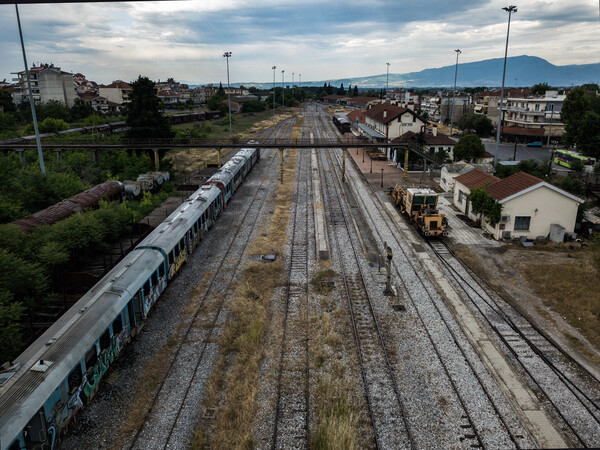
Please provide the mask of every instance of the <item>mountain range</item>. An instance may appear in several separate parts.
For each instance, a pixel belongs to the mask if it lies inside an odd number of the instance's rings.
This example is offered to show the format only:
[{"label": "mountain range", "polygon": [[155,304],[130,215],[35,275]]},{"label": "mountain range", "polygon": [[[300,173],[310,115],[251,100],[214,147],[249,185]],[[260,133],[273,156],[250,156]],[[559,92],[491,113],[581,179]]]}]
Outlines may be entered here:
[{"label": "mountain range", "polygon": [[[505,86],[510,87],[528,87],[541,82],[547,82],[550,86],[559,87],[567,87],[590,83],[600,84],[600,63],[580,65],[571,65],[557,66],[539,57],[523,55],[507,58]],[[457,87],[473,87],[478,86],[497,87],[501,85],[502,78],[503,58],[496,58],[476,62],[458,63]],[[389,73],[389,89],[398,87],[417,88],[421,87],[442,88],[452,87],[454,82],[455,65],[448,66],[401,74]],[[386,87],[386,73],[380,75],[302,82],[302,86],[322,86],[325,82],[338,87],[342,84],[347,88],[349,84],[358,85],[359,89],[378,89]],[[245,82],[238,85],[268,89],[272,88],[272,83],[259,83]]]}]

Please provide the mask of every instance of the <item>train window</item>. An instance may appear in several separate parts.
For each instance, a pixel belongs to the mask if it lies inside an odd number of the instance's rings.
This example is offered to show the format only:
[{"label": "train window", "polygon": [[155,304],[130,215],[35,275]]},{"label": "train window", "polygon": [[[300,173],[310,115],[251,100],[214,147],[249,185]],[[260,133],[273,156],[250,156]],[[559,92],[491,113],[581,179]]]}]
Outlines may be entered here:
[{"label": "train window", "polygon": [[81,366],[78,362],[74,369],[72,370],[67,379],[68,389],[70,395],[81,385],[83,377]]},{"label": "train window", "polygon": [[87,353],[85,358],[86,370],[88,373],[92,370],[95,365],[97,361],[97,353],[95,343],[94,345]]},{"label": "train window", "polygon": [[118,317],[114,320],[112,325],[113,327],[113,335],[119,334],[123,329],[123,322],[121,314],[120,313]]},{"label": "train window", "polygon": [[185,247],[185,237],[180,240],[179,245],[182,251]]},{"label": "train window", "polygon": [[152,274],[151,280],[152,284],[153,287],[157,286],[158,282],[158,276],[157,271],[154,271]]},{"label": "train window", "polygon": [[9,450],[21,450],[21,445],[19,441],[20,440],[15,440],[17,441],[13,442],[9,448]]},{"label": "train window", "polygon": [[110,341],[111,341],[109,329],[107,329],[101,336],[99,341],[100,345],[101,352],[105,350],[110,347]]},{"label": "train window", "polygon": [[169,265],[173,264],[174,256],[174,251],[171,251],[168,256],[168,263]]},{"label": "train window", "polygon": [[160,278],[164,277],[165,273],[165,268],[164,264],[161,263],[160,267],[159,265],[159,276]]},{"label": "train window", "polygon": [[150,284],[148,279],[144,284],[143,287],[143,294],[144,298],[147,298],[150,292]]},{"label": "train window", "polygon": [[174,254],[175,259],[176,258],[178,257],[180,252],[179,245],[178,244],[176,245],[175,246],[173,250]]}]

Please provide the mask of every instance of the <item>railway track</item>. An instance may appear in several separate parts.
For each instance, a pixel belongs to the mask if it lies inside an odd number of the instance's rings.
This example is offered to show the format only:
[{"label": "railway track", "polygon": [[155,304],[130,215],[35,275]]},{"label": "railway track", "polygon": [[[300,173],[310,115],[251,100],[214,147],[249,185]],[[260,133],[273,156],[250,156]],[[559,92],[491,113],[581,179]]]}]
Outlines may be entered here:
[{"label": "railway track", "polygon": [[[241,259],[249,241],[267,197],[264,193],[267,179],[263,179],[253,195],[248,207],[241,216],[240,224],[224,252],[215,272],[203,294],[173,352],[173,358],[165,378],[161,380],[150,407],[144,415],[143,424],[137,430],[128,444],[127,448],[166,448],[173,445],[182,445],[189,433],[189,428],[194,426],[193,419],[197,405],[190,401],[189,397],[200,398],[199,390],[203,389],[206,374],[201,369],[206,362],[208,354],[214,351],[213,337],[220,328],[226,314],[224,309],[225,297],[222,293],[228,291],[235,282],[235,276],[239,270]],[[208,299],[218,299],[216,307],[209,314],[205,314],[204,307]],[[277,160],[274,153],[268,162],[270,169],[274,166]]]},{"label": "railway track", "polygon": [[[412,267],[412,280],[406,281],[401,277],[404,292],[408,293],[407,298],[412,305],[422,328],[426,333],[429,344],[441,366],[446,379],[462,412],[456,426],[457,445],[477,447],[488,446],[497,446],[518,447],[524,431],[520,430],[513,434],[495,403],[494,395],[490,393],[478,372],[471,362],[472,355],[467,355],[465,348],[464,337],[457,336],[458,328],[448,323],[448,312],[440,311],[429,287],[424,284],[418,268]],[[410,264],[411,255],[397,251],[402,248],[397,232],[386,233],[385,238],[378,227],[373,227],[379,241],[391,243],[395,253]],[[422,311],[420,305],[424,292],[435,309],[426,312]],[[480,417],[474,418],[471,411],[481,409],[481,401],[485,398],[485,423]],[[471,378],[470,385],[475,384],[478,389],[470,393],[462,378],[467,374]],[[442,336],[447,336],[451,336],[450,343],[453,347],[452,356],[448,357],[446,353],[449,342]],[[364,209],[364,197],[356,195],[357,200]],[[434,313],[436,324],[430,325],[432,312]],[[417,436],[416,440],[422,445],[422,436]],[[381,211],[372,211],[374,216],[381,215]],[[418,299],[414,294],[416,289],[420,294]],[[418,424],[412,429],[420,428]]]},{"label": "railway track", "polygon": [[309,325],[308,308],[309,290],[309,213],[312,209],[312,186],[310,174],[310,156],[308,152],[299,153],[297,166],[295,191],[292,198],[294,209],[292,222],[291,247],[286,290],[282,341],[277,384],[277,395],[272,445],[272,449],[310,448],[310,439],[309,422],[310,416]]},{"label": "railway track", "polygon": [[443,264],[447,272],[461,290],[473,309],[498,338],[500,342],[513,357],[513,361],[522,368],[535,385],[545,396],[577,440],[577,445],[588,448],[600,446],[600,381],[572,359],[567,353],[501,296],[472,270],[458,259],[443,241],[430,241],[429,246]]},{"label": "railway track", "polygon": [[[373,428],[376,448],[415,448],[415,443],[413,439],[403,403],[375,311],[365,284],[360,261],[355,244],[355,237],[345,211],[346,207],[343,203],[343,194],[328,154],[323,156],[322,151],[319,155],[321,174],[323,180],[324,198],[327,205],[327,221],[331,231],[330,235],[331,247],[337,252],[343,280],[342,294],[347,300],[366,399]],[[328,124],[320,117],[316,127],[326,133]]]}]

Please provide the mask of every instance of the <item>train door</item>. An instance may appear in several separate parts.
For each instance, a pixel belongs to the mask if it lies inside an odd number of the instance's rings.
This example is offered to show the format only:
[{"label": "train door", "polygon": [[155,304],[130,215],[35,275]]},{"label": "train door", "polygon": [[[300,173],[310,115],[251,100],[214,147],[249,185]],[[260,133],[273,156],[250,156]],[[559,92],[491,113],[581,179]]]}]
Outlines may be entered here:
[{"label": "train door", "polygon": [[54,444],[54,442],[48,442],[48,434],[46,426],[46,416],[42,407],[30,420],[23,431],[25,445],[27,449],[40,448],[44,448],[45,446],[50,446]]}]

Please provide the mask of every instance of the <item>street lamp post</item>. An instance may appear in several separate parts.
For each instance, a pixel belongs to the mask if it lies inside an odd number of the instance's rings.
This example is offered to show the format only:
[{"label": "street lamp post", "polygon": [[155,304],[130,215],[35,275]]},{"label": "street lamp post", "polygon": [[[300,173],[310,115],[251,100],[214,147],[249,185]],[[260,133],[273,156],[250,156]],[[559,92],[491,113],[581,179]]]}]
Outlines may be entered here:
[{"label": "street lamp post", "polygon": [[232,54],[231,52],[225,52],[222,57],[226,57],[227,63],[227,71],[228,95],[229,117],[229,121],[230,137],[232,137],[232,124],[231,111],[230,90],[229,68],[229,66],[228,61]]},{"label": "street lamp post", "polygon": [[381,171],[381,188],[383,188],[383,180],[384,168],[382,168]]},{"label": "street lamp post", "polygon": [[275,72],[276,66],[272,66],[273,72],[273,111],[275,111],[275,82],[276,84],[275,75],[276,77]]},{"label": "street lamp post", "polygon": [[509,38],[510,25],[511,15],[513,12],[517,13],[517,7],[512,5],[503,8],[501,8],[509,13],[505,51],[502,81],[498,121],[496,142],[494,158],[494,166],[496,166],[498,158],[500,136],[502,124],[502,112],[504,92],[505,77],[506,67],[507,53]]},{"label": "street lamp post", "polygon": [[285,99],[284,82],[284,74],[285,70],[283,70],[281,71],[282,75],[282,107],[285,107]]},{"label": "street lamp post", "polygon": [[17,3],[15,3],[16,13],[18,26],[23,57],[25,69],[29,100],[31,109],[37,148],[41,172],[44,176],[46,173],[45,166],[39,131],[35,106],[31,85],[31,81],[26,55],[23,38],[18,7]]},{"label": "street lamp post", "polygon": [[453,128],[453,117],[454,113],[455,97],[456,91],[457,73],[458,61],[459,55],[461,52],[460,48],[455,50],[456,54],[456,59],[455,74],[454,87],[452,101],[451,122],[450,132],[450,136],[452,136]]},{"label": "street lamp post", "polygon": [[387,68],[386,75],[386,97],[387,97],[389,90],[389,68],[390,64],[388,61],[386,64]]}]

